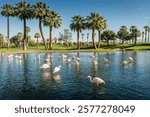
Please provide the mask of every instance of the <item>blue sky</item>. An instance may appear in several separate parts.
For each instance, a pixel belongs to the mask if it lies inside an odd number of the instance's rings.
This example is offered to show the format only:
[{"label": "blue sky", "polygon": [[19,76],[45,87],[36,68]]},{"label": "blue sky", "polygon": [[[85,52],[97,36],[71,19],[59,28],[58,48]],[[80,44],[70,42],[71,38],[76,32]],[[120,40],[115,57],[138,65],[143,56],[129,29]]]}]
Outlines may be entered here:
[{"label": "blue sky", "polygon": [[[63,26],[61,28],[53,30],[53,37],[58,37],[60,31],[62,33],[65,28],[69,28],[70,21],[72,16],[77,15],[81,15],[85,17],[89,15],[92,12],[97,12],[104,16],[107,21],[108,25],[108,29],[114,30],[116,32],[118,31],[120,26],[122,25],[126,25],[128,27],[132,26],[130,25],[135,25],[142,31],[144,25],[148,25],[150,21],[150,0],[41,0],[41,1],[46,3],[49,5],[50,9],[57,11],[62,17],[63,22]],[[10,35],[12,36],[16,34],[18,33],[16,32],[23,32],[23,22],[22,22],[16,18],[11,18],[10,27]],[[38,21],[36,20],[27,21],[27,25],[31,28],[31,32],[28,34],[33,37],[36,32],[39,32],[38,25]],[[6,34],[7,28],[6,30],[7,22],[6,17],[4,17],[0,16],[0,33],[6,35]],[[0,0],[0,6],[1,6],[6,3],[13,4],[17,3],[18,2],[22,0]],[[49,27],[45,27],[43,28],[45,37],[48,38],[49,36]],[[23,0],[31,4],[33,4],[37,2],[39,0]],[[76,39],[76,33],[72,31],[73,35],[73,38]],[[82,32],[86,34],[87,32],[91,33],[92,32],[87,30]]]}]

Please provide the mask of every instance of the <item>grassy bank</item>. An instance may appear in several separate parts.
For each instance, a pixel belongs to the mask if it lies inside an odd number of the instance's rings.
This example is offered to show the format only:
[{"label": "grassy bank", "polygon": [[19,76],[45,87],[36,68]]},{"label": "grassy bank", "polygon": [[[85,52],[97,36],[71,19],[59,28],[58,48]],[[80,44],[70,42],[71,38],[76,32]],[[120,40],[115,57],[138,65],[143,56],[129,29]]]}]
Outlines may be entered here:
[{"label": "grassy bank", "polygon": [[[36,47],[28,47],[26,52],[107,52],[119,50],[132,50],[136,51],[141,50],[150,50],[150,43],[137,43],[136,45],[130,44],[121,44],[123,45],[117,44],[116,45],[104,46],[103,47],[96,49],[98,50],[93,49],[93,47],[86,47],[82,48],[79,50],[78,50],[74,47],[69,47],[67,48],[63,46],[54,45],[53,48],[53,50],[44,51],[46,50],[44,50],[44,46],[40,46],[38,51]],[[23,53],[25,52],[21,49],[23,48],[10,48],[8,51],[7,48],[0,48],[0,53]]]}]

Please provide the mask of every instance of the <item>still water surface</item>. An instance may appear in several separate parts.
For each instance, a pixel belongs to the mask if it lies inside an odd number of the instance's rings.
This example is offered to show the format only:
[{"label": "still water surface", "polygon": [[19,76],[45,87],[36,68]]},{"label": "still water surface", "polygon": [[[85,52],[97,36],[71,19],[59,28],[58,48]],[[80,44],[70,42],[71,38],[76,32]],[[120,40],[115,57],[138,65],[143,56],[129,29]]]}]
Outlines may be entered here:
[{"label": "still water surface", "polygon": [[[18,54],[13,55],[21,55],[23,60],[17,61],[15,59],[11,60],[8,59],[8,54],[0,55],[0,99],[10,99],[15,100],[13,99],[25,100],[32,99],[36,100],[37,99],[44,100],[51,99],[49,100],[63,99],[67,100],[68,99],[80,99],[78,100],[91,99],[96,100],[105,99],[109,100],[110,99],[150,99],[150,51],[130,52],[120,52],[105,53],[65,53],[69,57],[76,56],[80,57],[80,65],[77,66],[75,60],[68,64],[60,59],[60,56],[62,56],[62,53],[56,53],[50,54],[53,56],[51,68],[46,70],[41,69],[40,67],[44,62],[44,61],[50,53],[40,53]],[[98,87],[94,84],[91,83],[87,77],[89,75],[93,77],[97,76],[101,77],[106,83],[105,85],[101,85]],[[63,66],[58,74],[61,78],[56,80],[54,75],[52,74],[53,68],[59,65]],[[122,66],[120,62],[123,60],[127,60],[129,56],[135,59],[133,63],[126,66]],[[91,55],[95,55],[98,61],[97,67],[93,64],[90,57]],[[110,59],[110,64],[105,64],[103,60],[104,56]],[[41,57],[40,62],[34,62],[34,58],[39,56]]]}]

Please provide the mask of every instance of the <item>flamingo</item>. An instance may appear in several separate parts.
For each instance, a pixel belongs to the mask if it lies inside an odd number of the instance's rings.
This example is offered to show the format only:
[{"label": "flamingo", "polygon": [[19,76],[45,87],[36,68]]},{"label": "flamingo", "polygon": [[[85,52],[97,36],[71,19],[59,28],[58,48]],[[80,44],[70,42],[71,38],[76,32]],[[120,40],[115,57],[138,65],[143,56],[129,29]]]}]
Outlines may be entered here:
[{"label": "flamingo", "polygon": [[100,84],[105,84],[105,81],[98,77],[94,77],[93,80],[91,76],[88,76],[88,77],[90,80],[90,82],[96,84],[98,87],[99,85]]},{"label": "flamingo", "polygon": [[61,65],[59,65],[59,66],[54,68],[53,73],[54,75],[54,73],[58,73],[60,71]]},{"label": "flamingo", "polygon": [[129,62],[127,61],[123,61],[121,62],[123,66],[125,66],[129,64]]},{"label": "flamingo", "polygon": [[131,63],[134,61],[132,57],[128,57],[128,62]]},{"label": "flamingo", "polygon": [[80,61],[80,58],[79,57],[75,57],[76,60],[79,61]]},{"label": "flamingo", "polygon": [[96,61],[98,60],[93,60],[93,64],[96,66],[98,62]]},{"label": "flamingo", "polygon": [[51,64],[50,62],[46,62],[48,63],[44,63],[43,66],[42,64],[40,68],[45,69],[50,68]]},{"label": "flamingo", "polygon": [[104,58],[104,63],[108,64],[109,63],[109,59],[108,58]]}]

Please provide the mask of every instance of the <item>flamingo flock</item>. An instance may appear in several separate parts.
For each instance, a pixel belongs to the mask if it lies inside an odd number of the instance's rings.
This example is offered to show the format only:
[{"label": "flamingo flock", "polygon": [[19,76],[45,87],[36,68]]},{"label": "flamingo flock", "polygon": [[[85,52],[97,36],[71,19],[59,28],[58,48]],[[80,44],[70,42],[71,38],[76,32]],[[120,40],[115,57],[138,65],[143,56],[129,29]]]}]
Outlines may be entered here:
[{"label": "flamingo flock", "polygon": [[[81,59],[79,57],[75,56],[69,57],[65,54],[61,54],[63,55],[59,56],[59,59],[63,61],[67,64],[69,64],[73,62],[75,62],[76,66],[79,67],[80,65]],[[46,59],[45,59],[43,64],[40,65],[40,69],[46,69],[44,70],[52,68],[52,61],[53,57],[52,55],[48,55]],[[97,76],[92,78],[90,75],[88,76],[87,76],[90,82],[97,85],[98,87],[101,84],[106,84],[104,80],[101,78]],[[57,66],[53,68],[53,72],[52,73],[54,77],[53,78],[53,79],[58,80],[60,79],[60,74],[59,74],[61,70],[62,66],[60,65]],[[16,61],[20,61],[22,60],[22,56],[18,54],[19,55],[15,55],[12,54],[8,55],[8,60],[10,61],[11,59],[11,62],[14,58]],[[132,57],[128,57],[128,59],[126,60],[121,61],[121,64],[124,66],[126,66],[134,62],[134,59]],[[96,68],[99,63],[96,56],[95,55],[91,55],[89,58],[91,59],[91,63],[95,66],[96,66]],[[39,54],[36,58],[35,56],[33,60],[35,63],[36,61],[40,62],[41,61],[41,57]],[[104,64],[109,64],[111,62],[109,58],[103,58]],[[3,55],[5,54],[0,54]],[[87,64],[89,64],[88,62]]]}]

